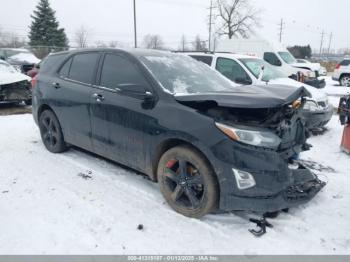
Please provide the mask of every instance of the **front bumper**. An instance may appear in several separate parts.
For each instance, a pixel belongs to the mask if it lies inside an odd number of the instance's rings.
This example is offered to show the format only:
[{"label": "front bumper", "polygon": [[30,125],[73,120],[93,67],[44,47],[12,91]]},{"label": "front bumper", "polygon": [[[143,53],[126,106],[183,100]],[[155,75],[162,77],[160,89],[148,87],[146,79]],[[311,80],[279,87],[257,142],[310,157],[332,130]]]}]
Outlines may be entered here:
[{"label": "front bumper", "polygon": [[[288,159],[298,152],[291,149],[286,152],[278,152],[255,147],[247,146],[230,141],[226,141],[217,146],[213,149],[218,161],[215,165],[216,172],[219,178],[220,192],[220,203],[219,208],[223,211],[242,211],[265,212],[272,212],[294,207],[309,201],[326,185],[306,168],[300,165],[298,169],[290,169],[288,165]],[[239,190],[232,170],[233,168],[250,173],[255,179],[256,185],[249,189],[243,190]]]},{"label": "front bumper", "polygon": [[322,128],[328,124],[332,117],[334,112],[333,111],[333,106],[329,105],[327,109],[320,111],[311,111],[303,110],[303,116],[305,120],[306,124],[306,127],[310,130],[318,128]]},{"label": "front bumper", "polygon": [[31,90],[24,88],[5,88],[0,86],[0,102],[9,102],[11,103],[24,101],[31,100],[32,98],[32,94]]}]

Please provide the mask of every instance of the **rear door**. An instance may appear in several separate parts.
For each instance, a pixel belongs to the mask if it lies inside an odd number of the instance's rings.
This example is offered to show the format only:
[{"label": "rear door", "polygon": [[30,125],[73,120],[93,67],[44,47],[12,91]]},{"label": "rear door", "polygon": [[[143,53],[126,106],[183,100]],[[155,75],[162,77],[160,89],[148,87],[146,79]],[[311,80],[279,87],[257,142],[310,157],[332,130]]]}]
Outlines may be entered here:
[{"label": "rear door", "polygon": [[[99,71],[99,85],[95,87],[92,97],[91,105],[92,123],[92,134],[94,151],[118,162],[129,166],[139,170],[144,170],[147,155],[145,151],[147,146],[146,141],[151,140],[146,137],[147,129],[154,121],[148,114],[150,109],[144,108],[145,100],[137,95],[152,91],[150,86],[144,75],[133,61],[123,53],[106,53]],[[134,93],[129,90],[132,85]]]},{"label": "rear door", "polygon": [[58,101],[56,106],[59,119],[64,130],[65,140],[70,143],[89,150],[92,150],[91,137],[91,128],[89,108],[90,108],[90,99],[93,87],[93,82],[96,76],[97,64],[101,53],[95,52],[89,52],[85,53],[79,53],[69,58],[63,65],[59,71],[59,78],[51,84],[56,91],[57,101]]}]

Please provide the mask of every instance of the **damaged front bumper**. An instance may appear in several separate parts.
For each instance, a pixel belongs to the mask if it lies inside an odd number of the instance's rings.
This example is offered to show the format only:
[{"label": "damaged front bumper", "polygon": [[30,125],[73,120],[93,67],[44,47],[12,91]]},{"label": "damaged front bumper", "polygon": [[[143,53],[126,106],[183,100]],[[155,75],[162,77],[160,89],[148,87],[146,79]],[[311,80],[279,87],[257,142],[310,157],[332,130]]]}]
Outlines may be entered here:
[{"label": "damaged front bumper", "polygon": [[[220,170],[215,171],[219,172],[220,196],[220,210],[227,211],[249,211],[266,213],[278,211],[303,204],[311,200],[326,184],[321,181],[308,169],[299,163],[295,163],[291,166],[286,159],[297,153],[292,149],[287,152],[278,152],[255,147],[247,146],[236,143],[232,147],[232,142],[226,141],[216,147],[221,149],[221,151],[214,151],[220,163]],[[254,187],[243,190],[239,189],[232,169],[241,170],[250,174],[254,177],[256,183]],[[222,148],[226,148],[223,153]]]},{"label": "damaged front bumper", "polygon": [[29,82],[27,81],[22,81],[24,82],[12,83],[13,84],[0,85],[0,102],[8,102],[13,103],[17,102],[28,101],[32,99],[32,93]]}]

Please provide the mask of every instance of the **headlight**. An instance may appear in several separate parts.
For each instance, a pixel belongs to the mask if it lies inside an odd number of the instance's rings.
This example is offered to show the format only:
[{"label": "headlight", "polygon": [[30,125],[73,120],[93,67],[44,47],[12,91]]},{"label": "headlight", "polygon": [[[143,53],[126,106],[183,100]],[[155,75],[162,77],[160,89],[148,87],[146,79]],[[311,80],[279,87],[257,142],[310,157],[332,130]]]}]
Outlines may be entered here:
[{"label": "headlight", "polygon": [[271,132],[267,131],[257,131],[242,129],[234,127],[219,123],[215,123],[218,128],[225,134],[232,139],[239,142],[255,146],[277,149],[281,142],[281,139],[276,135]]},{"label": "headlight", "polygon": [[308,100],[304,105],[303,109],[306,110],[311,111],[315,111],[319,110],[318,104],[314,101]]}]

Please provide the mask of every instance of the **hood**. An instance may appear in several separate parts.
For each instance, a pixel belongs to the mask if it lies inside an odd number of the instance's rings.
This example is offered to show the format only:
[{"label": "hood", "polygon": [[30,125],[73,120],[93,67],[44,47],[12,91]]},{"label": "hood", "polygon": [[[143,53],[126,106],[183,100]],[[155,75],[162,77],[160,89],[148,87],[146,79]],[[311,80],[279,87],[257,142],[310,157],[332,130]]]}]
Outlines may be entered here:
[{"label": "hood", "polygon": [[292,66],[299,68],[310,68],[310,70],[315,71],[319,71],[320,69],[320,64],[318,63],[293,63]]},{"label": "hood", "polygon": [[297,81],[290,78],[279,78],[277,79],[270,80],[268,84],[271,85],[282,85],[296,88],[303,87],[310,93],[312,98],[317,101],[324,100],[328,99],[326,93],[322,90],[318,89],[314,87]]},{"label": "hood", "polygon": [[31,78],[23,74],[15,72],[16,73],[8,73],[2,72],[0,76],[0,85],[3,85],[15,83],[27,80],[28,81],[32,80],[31,79]]},{"label": "hood", "polygon": [[41,60],[37,58],[37,57],[30,53],[19,53],[19,54],[12,56],[8,58],[8,62],[13,63],[21,63],[32,64],[36,64],[40,63]]},{"label": "hood", "polygon": [[196,102],[200,103],[207,102],[215,102],[218,106],[234,108],[250,108],[261,109],[282,107],[289,104],[302,97],[311,96],[311,94],[303,87],[295,88],[291,88],[287,86],[279,85],[272,85],[269,89],[264,86],[245,86],[237,87],[231,92],[217,92],[198,94],[175,95],[175,99],[181,103],[191,103]]}]

